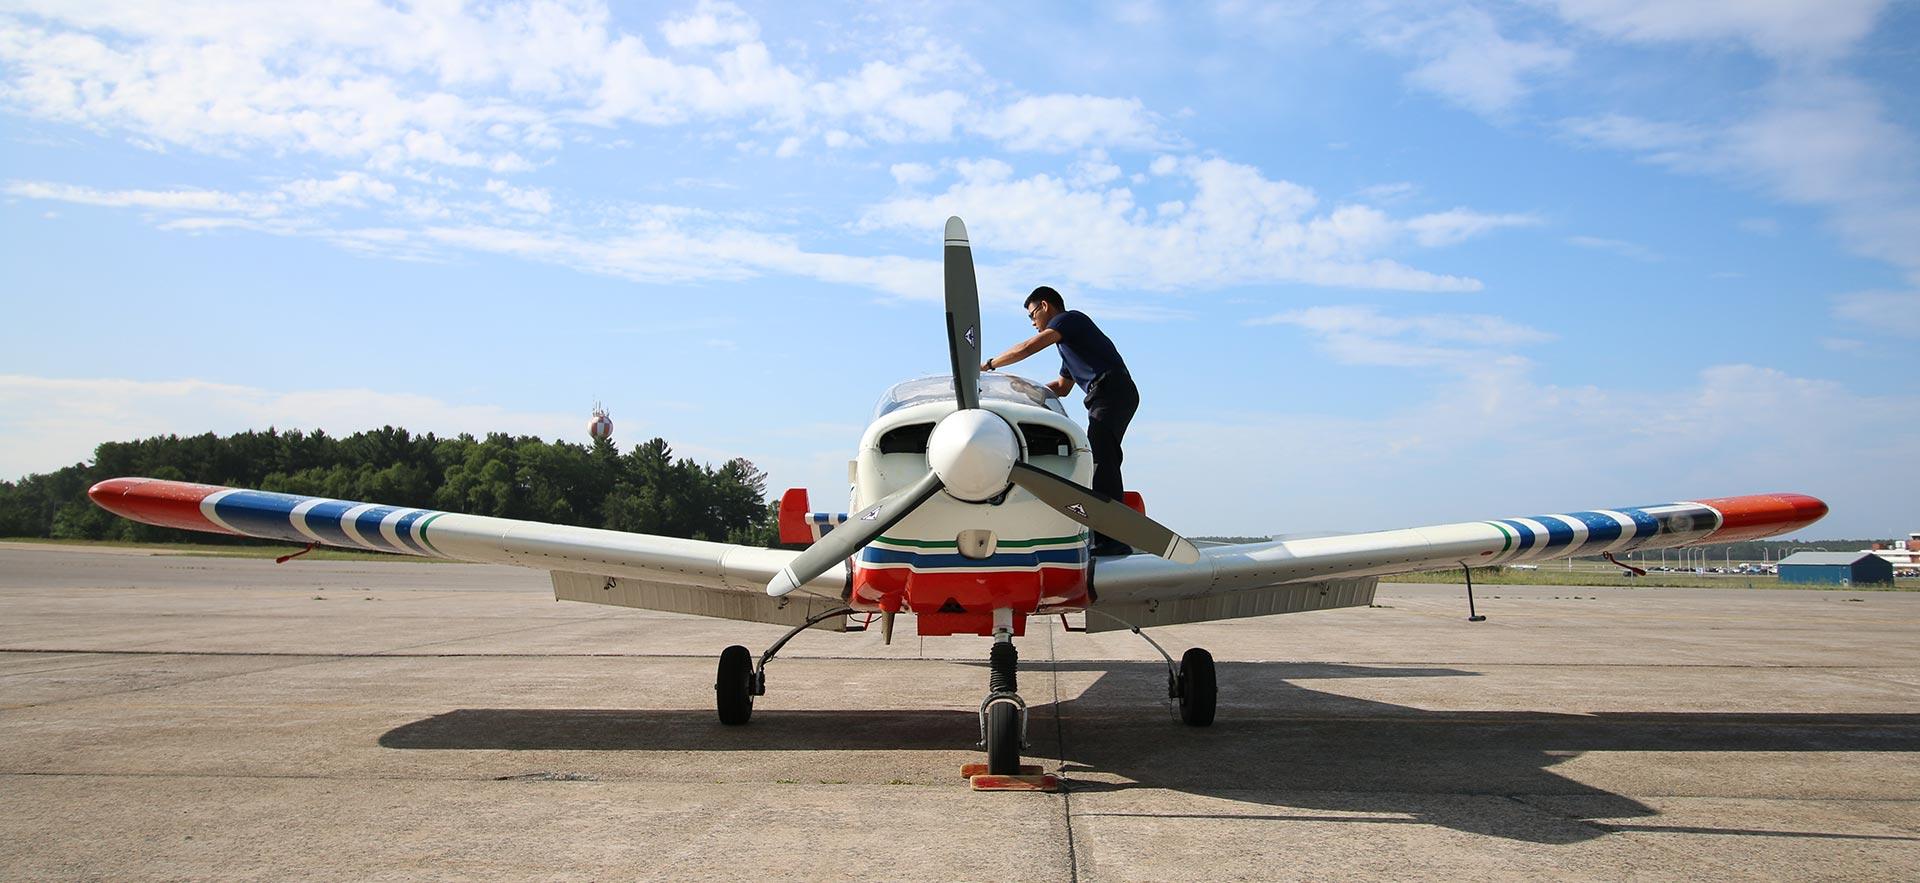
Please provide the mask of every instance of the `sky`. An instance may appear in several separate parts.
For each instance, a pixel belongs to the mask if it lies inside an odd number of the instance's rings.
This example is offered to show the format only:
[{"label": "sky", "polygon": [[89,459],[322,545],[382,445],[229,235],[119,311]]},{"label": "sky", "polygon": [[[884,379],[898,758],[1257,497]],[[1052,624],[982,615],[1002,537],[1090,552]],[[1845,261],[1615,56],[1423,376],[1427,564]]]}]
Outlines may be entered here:
[{"label": "sky", "polygon": [[[264,428],[529,434],[584,442],[593,404],[605,403],[624,446],[664,436],[679,454],[714,463],[744,455],[769,473],[770,488],[809,487],[817,509],[843,509],[847,463],[877,399],[896,380],[946,371],[940,264],[944,219],[959,214],[972,234],[990,352],[1032,333],[1019,303],[1034,285],[1051,284],[1113,337],[1143,392],[1124,471],[1157,519],[1190,536],[1354,531],[1781,490],[1821,496],[1833,512],[1802,537],[1895,537],[1920,526],[1920,3],[1874,0],[1594,0],[1020,4],[909,2],[831,4],[512,2],[333,3],[0,1],[0,478],[83,463],[100,441]],[[1046,380],[1059,364],[1045,353],[1009,370]]]}]

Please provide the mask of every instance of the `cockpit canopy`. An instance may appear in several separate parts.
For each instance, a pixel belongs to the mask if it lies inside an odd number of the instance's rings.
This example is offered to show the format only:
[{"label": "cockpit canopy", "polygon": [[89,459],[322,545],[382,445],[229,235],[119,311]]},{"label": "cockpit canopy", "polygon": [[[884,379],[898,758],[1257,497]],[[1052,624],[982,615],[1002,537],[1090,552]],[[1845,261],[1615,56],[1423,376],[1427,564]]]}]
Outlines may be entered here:
[{"label": "cockpit canopy", "polygon": [[[980,375],[980,392],[983,400],[998,400],[1045,407],[1063,416],[1067,414],[1058,397],[1045,387],[1021,377],[1000,373],[989,372]],[[951,375],[933,375],[897,383],[882,396],[875,409],[874,420],[903,407],[934,401],[951,401],[956,399]]]}]

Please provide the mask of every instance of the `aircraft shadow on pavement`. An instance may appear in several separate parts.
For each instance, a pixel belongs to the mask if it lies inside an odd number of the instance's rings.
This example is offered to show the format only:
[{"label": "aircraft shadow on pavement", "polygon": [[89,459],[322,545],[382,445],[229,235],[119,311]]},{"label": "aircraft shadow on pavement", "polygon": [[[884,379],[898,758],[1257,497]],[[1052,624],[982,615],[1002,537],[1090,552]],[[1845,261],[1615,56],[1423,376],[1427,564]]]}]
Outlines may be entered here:
[{"label": "aircraft shadow on pavement", "polygon": [[[1085,793],[1154,788],[1318,812],[1311,815],[1244,816],[1374,824],[1420,822],[1503,838],[1546,843],[1577,843],[1616,830],[1666,830],[1655,826],[1585,821],[1656,816],[1658,812],[1637,801],[1554,773],[1551,767],[1585,752],[1789,752],[1920,751],[1920,714],[1820,714],[1816,713],[1433,711],[1310,689],[1293,680],[1473,676],[1469,670],[1282,663],[1221,663],[1221,712],[1212,728],[1182,726],[1167,707],[1165,665],[1130,662],[1038,662],[1022,671],[1022,686],[1032,705],[1029,757],[1058,760],[1072,791]],[[650,710],[460,709],[397,727],[379,737],[382,747],[401,749],[747,751],[895,750],[970,751],[977,736],[977,715],[969,709],[757,710],[748,727],[723,727],[710,708]],[[1053,673],[1100,672],[1087,689],[1056,703],[1043,701],[1053,692]],[[1863,835],[1713,829],[1713,833],[1851,838]],[[1488,806],[1485,796],[1508,797],[1532,808]],[[1528,798],[1554,799],[1553,816]],[[1325,813],[1400,814],[1331,816]]]}]

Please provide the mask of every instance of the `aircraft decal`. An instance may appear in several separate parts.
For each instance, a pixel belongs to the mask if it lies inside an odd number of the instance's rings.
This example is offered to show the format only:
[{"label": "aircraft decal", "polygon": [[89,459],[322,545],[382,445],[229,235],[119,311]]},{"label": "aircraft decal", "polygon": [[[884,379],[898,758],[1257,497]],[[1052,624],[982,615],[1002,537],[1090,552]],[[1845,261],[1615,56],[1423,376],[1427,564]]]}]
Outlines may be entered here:
[{"label": "aircraft decal", "polygon": [[906,569],[914,571],[1034,571],[1043,567],[1052,568],[1082,569],[1086,567],[1088,535],[1083,532],[1075,535],[1024,539],[1004,539],[997,541],[997,553],[984,559],[968,558],[959,554],[957,542],[950,540],[924,540],[881,536],[863,549],[857,560],[860,567],[868,569]]},{"label": "aircraft decal", "polygon": [[1521,517],[1482,522],[1500,531],[1505,543],[1498,554],[1517,561],[1549,555],[1556,557],[1633,550],[1657,538],[1718,532],[1726,521],[1723,515],[1711,506],[1695,502],[1688,502]]}]

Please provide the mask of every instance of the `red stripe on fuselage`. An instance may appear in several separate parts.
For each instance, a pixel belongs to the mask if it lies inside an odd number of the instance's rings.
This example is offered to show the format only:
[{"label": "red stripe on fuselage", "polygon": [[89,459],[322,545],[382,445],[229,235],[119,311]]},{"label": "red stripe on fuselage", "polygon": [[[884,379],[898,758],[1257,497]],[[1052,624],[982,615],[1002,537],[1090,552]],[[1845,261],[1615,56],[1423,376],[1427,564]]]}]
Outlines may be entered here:
[{"label": "red stripe on fuselage", "polygon": [[144,478],[117,478],[98,482],[87,493],[94,503],[115,514],[140,522],[165,527],[226,534],[234,534],[208,519],[201,513],[201,504],[208,496],[228,488],[217,486]]},{"label": "red stripe on fuselage", "polygon": [[1083,610],[1090,603],[1086,567],[1042,567],[1036,570],[984,571],[915,571],[905,568],[859,568],[855,570],[850,606],[862,610],[909,610],[915,614],[919,633],[925,636],[956,634],[992,635],[992,610],[1005,607],[1015,612],[1016,620],[1033,613],[1047,614]]},{"label": "red stripe on fuselage", "polygon": [[1723,519],[1721,528],[1697,542],[1734,542],[1775,536],[1803,528],[1817,521],[1828,513],[1829,507],[1819,499],[1801,494],[1781,493],[1706,499],[1695,501],[1721,512]]}]

